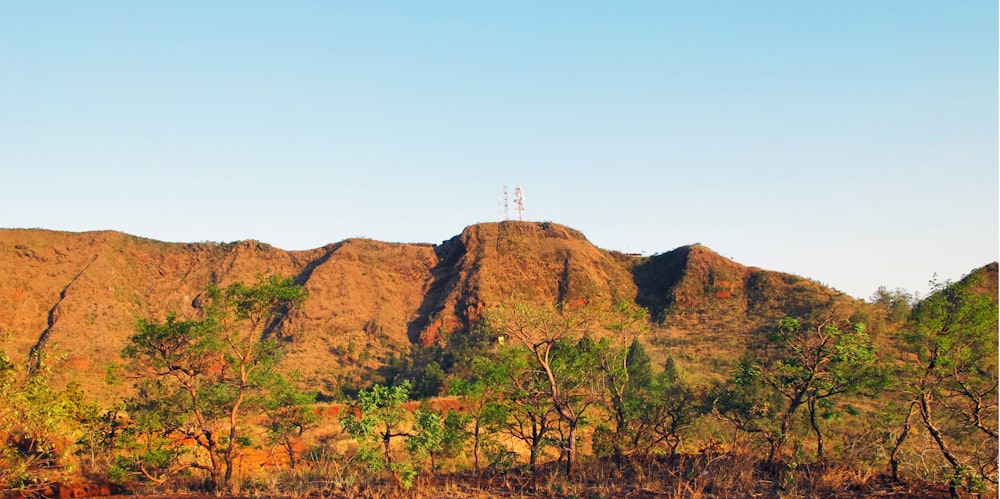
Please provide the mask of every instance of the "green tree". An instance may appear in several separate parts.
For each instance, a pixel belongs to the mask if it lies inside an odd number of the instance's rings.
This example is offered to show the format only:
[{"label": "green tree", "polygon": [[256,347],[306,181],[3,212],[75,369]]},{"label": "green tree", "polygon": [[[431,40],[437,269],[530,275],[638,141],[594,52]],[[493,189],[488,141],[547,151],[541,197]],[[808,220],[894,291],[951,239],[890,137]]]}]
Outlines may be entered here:
[{"label": "green tree", "polygon": [[[168,398],[165,389],[158,383],[149,383],[139,388],[139,394],[124,403],[124,408],[130,418],[118,431],[114,442],[116,457],[109,471],[109,478],[117,484],[127,484],[132,482],[132,477],[140,477],[144,481],[158,487],[186,468],[199,468],[211,473],[212,469],[198,460],[187,446],[177,445],[172,435],[186,436],[193,427],[184,427],[184,421],[180,410],[168,410],[159,402]],[[197,444],[203,447],[209,440],[201,439]]]},{"label": "green tree", "polygon": [[408,463],[397,463],[391,450],[392,442],[396,439],[410,437],[412,433],[405,430],[406,412],[401,405],[408,400],[411,388],[408,379],[401,383],[393,386],[377,384],[370,389],[360,391],[355,401],[341,413],[339,419],[342,426],[359,444],[358,458],[373,472],[378,473],[385,469],[391,471],[396,482],[402,488],[413,479],[412,468]]},{"label": "green tree", "polygon": [[550,399],[560,417],[566,424],[568,429],[563,447],[566,457],[566,475],[573,478],[578,455],[578,432],[589,411],[602,401],[606,390],[600,369],[600,361],[604,352],[604,342],[594,342],[588,334],[576,340],[566,337],[555,343],[551,351],[551,376],[547,376],[550,384]]},{"label": "green tree", "polygon": [[445,373],[440,364],[436,361],[432,360],[425,365],[419,378],[416,382],[413,395],[417,398],[422,398],[435,397],[439,395],[444,384]]},{"label": "green tree", "polygon": [[320,417],[312,407],[316,399],[316,392],[306,392],[301,390],[296,386],[297,376],[290,379],[277,374],[271,381],[271,385],[268,389],[270,396],[263,401],[263,409],[267,419],[266,426],[269,442],[283,447],[289,458],[289,467],[294,469],[297,463],[294,448],[294,438],[300,438],[306,430],[318,424]]},{"label": "green tree", "polygon": [[89,397],[80,385],[76,382],[70,382],[63,392],[68,415],[73,423],[76,449],[75,453],[85,459],[81,464],[85,472],[96,473],[106,471],[110,463],[110,459],[113,453],[115,436],[121,425],[117,420],[118,408],[103,410],[97,401]]},{"label": "green tree", "polygon": [[621,464],[625,453],[624,445],[633,439],[630,436],[633,424],[640,413],[642,391],[648,388],[651,381],[651,362],[638,338],[649,330],[648,311],[622,301],[615,304],[605,318],[605,328],[613,333],[613,339],[603,339],[598,345],[598,352],[608,394],[609,408],[614,420],[612,443],[613,454],[616,462]]},{"label": "green tree", "polygon": [[0,434],[4,438],[0,443],[0,486],[19,487],[45,481],[47,475],[70,464],[69,458],[80,448],[75,443],[88,437],[84,419],[97,414],[99,410],[95,402],[86,397],[76,383],[71,383],[63,390],[53,389],[51,382],[51,371],[43,349],[34,353],[27,368],[18,369],[0,348]]},{"label": "green tree", "polygon": [[456,413],[453,420],[457,423],[461,422],[466,432],[473,442],[474,467],[477,473],[481,471],[481,450],[489,428],[499,422],[505,414],[498,403],[502,398],[506,379],[504,366],[489,358],[478,356],[470,361],[471,378],[455,378],[449,387],[448,393],[459,398],[465,410],[465,418]]},{"label": "green tree", "polygon": [[599,326],[597,315],[592,307],[573,307],[565,305],[555,309],[520,303],[511,306],[502,306],[495,309],[491,322],[499,326],[504,334],[511,337],[528,351],[536,366],[544,374],[543,379],[547,382],[548,400],[567,428],[563,451],[566,457],[566,475],[573,478],[578,454],[578,432],[586,412],[601,400],[604,390],[600,367],[599,346],[585,333]]},{"label": "green tree", "polygon": [[[133,424],[123,435],[122,449],[133,451],[117,461],[124,471],[135,471],[154,483],[162,483],[171,475],[188,466],[206,471],[215,485],[221,485],[220,443],[218,437],[219,422],[224,416],[223,408],[213,403],[217,374],[221,369],[218,352],[223,347],[209,325],[199,320],[182,320],[171,314],[163,323],[141,320],[122,353],[122,357],[133,362],[126,374],[134,379],[136,395],[125,403]],[[186,453],[169,445],[173,433],[190,439],[206,451],[208,464],[195,457],[186,462],[179,461]]]},{"label": "green tree", "polygon": [[890,291],[884,286],[880,286],[876,292],[871,297],[870,302],[885,311],[886,317],[889,323],[896,324],[904,322],[908,319],[912,309],[913,304],[917,301],[916,295],[900,288]]},{"label": "green tree", "polygon": [[414,412],[414,421],[412,434],[405,440],[405,446],[412,456],[422,459],[429,459],[431,469],[437,469],[441,458],[457,455],[467,437],[463,428],[465,421],[457,411],[451,411],[445,416],[432,408],[426,402]]},{"label": "green tree", "polygon": [[666,444],[669,455],[674,455],[681,444],[684,432],[693,425],[695,421],[702,413],[702,396],[681,377],[673,363],[672,358],[668,357],[664,370],[646,381],[640,376],[631,377],[638,383],[630,395],[632,416],[629,421],[629,434],[631,438],[631,447],[647,457],[657,445]]},{"label": "green tree", "polygon": [[737,428],[762,435],[770,444],[768,463],[778,459],[789,436],[794,418],[801,408],[808,410],[811,427],[817,438],[817,458],[823,458],[823,432],[816,417],[820,404],[829,404],[842,395],[878,390],[885,378],[876,363],[875,348],[862,323],[849,324],[843,329],[828,321],[806,327],[796,318],[783,318],[763,340],[751,346],[751,351],[740,363],[728,382],[715,393],[715,406],[722,417],[736,424]]},{"label": "green tree", "polygon": [[[452,458],[456,457],[463,452],[466,443],[471,436],[468,430],[468,423],[469,419],[467,415],[458,410],[448,410],[444,418],[444,434],[441,447],[439,454],[443,457]],[[486,439],[484,435],[480,434],[481,445],[485,442],[490,443],[491,441]]]},{"label": "green tree", "polygon": [[260,277],[252,287],[238,282],[223,288],[210,284],[203,296],[200,318],[183,320],[172,314],[163,322],[141,320],[122,353],[124,359],[131,361],[129,375],[133,377],[138,395],[130,403],[132,410],[152,411],[168,432],[176,432],[190,438],[207,452],[209,463],[194,459],[189,465],[208,472],[215,487],[230,489],[237,450],[248,442],[242,433],[246,413],[260,410],[267,397],[285,342],[274,334],[282,316],[302,303],[306,297],[306,291],[291,279],[277,276]]},{"label": "green tree", "polygon": [[534,358],[525,348],[507,347],[500,349],[494,364],[500,371],[502,378],[500,395],[488,403],[487,410],[490,414],[490,427],[492,431],[504,432],[523,443],[529,449],[528,466],[533,476],[537,476],[538,469],[537,464],[548,436],[557,423],[559,415],[547,398],[550,390],[548,381],[543,372],[534,367]]},{"label": "green tree", "polygon": [[[897,453],[909,434],[911,415],[916,413],[951,469],[949,483],[954,495],[959,484],[975,491],[986,481],[997,483],[997,378],[998,309],[995,296],[981,289],[988,285],[986,272],[980,269],[957,283],[935,283],[935,291],[915,306],[909,321],[897,343],[903,356],[901,379],[903,390],[909,402],[909,411],[891,457],[894,476],[898,473]],[[971,453],[962,451],[955,445],[963,442],[977,450]]]},{"label": "green tree", "polygon": [[709,392],[708,398],[716,417],[733,425],[736,431],[733,440],[738,441],[741,432],[766,439],[773,449],[778,433],[773,423],[778,419],[778,412],[783,402],[782,396],[775,391],[769,389],[763,379],[764,374],[753,356],[745,355],[736,365],[733,371],[725,382],[715,384]]}]

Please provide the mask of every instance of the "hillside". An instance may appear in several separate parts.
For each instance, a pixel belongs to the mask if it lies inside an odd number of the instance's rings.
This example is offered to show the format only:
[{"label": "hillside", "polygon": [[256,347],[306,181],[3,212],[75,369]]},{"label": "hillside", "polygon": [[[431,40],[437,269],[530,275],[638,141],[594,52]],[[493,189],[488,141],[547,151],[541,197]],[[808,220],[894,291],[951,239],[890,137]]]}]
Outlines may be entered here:
[{"label": "hillside", "polygon": [[630,256],[594,247],[580,232],[554,223],[505,222],[474,225],[439,245],[387,243],[355,238],[308,251],[284,251],[254,240],[229,243],[165,243],[114,232],[73,233],[20,229],[0,230],[0,328],[6,350],[15,362],[24,362],[32,349],[44,349],[62,381],[77,377],[93,392],[111,395],[102,381],[106,363],[116,360],[138,318],[161,319],[169,312],[193,316],[199,294],[208,283],[251,282],[256,274],[273,273],[292,276],[311,293],[305,306],[284,319],[281,333],[292,340],[288,364],[301,371],[312,386],[328,394],[336,393],[338,380],[351,371],[376,371],[389,352],[405,350],[411,345],[439,343],[443,332],[462,332],[490,307],[509,299],[555,303],[583,300],[630,300],[649,309],[653,318],[664,326],[650,341],[709,345],[720,338],[737,348],[741,336],[786,314],[802,315],[855,300],[812,281],[796,276],[741,265],[697,244],[650,257]]}]

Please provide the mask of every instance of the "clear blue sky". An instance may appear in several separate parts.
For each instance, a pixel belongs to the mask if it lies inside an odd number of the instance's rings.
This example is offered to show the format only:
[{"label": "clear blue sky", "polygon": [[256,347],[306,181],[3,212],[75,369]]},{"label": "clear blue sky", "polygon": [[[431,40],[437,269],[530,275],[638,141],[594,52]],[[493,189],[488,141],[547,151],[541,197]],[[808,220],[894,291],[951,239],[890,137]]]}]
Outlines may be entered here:
[{"label": "clear blue sky", "polygon": [[858,297],[868,297],[880,284],[925,293],[930,277],[955,278],[998,258],[998,18],[996,1],[585,1],[545,2],[258,2],[14,2],[3,6],[0,19],[0,226],[77,231],[111,229],[165,241],[225,241],[255,239],[286,249],[307,249],[357,236],[395,242],[442,242],[473,223],[498,220],[497,201],[503,186],[525,188],[525,219],[558,222],[580,230],[600,248],[652,254],[699,242],[743,264],[807,276]]}]

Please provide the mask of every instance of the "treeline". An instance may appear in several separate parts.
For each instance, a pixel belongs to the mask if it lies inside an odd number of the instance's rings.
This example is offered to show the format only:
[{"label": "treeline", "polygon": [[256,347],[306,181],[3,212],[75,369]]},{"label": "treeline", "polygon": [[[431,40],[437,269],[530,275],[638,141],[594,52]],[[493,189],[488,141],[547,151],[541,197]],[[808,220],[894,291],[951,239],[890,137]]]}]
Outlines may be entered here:
[{"label": "treeline", "polygon": [[[985,274],[978,271],[958,283],[941,283],[924,299],[882,289],[863,307],[821,310],[808,317],[787,317],[747,338],[745,352],[722,377],[701,376],[678,367],[669,348],[656,350],[647,339],[657,333],[645,310],[628,303],[579,303],[548,306],[517,301],[494,308],[469,332],[451,335],[449,346],[424,348],[392,358],[382,383],[355,390],[343,404],[318,404],[296,377],[279,369],[290,340],[282,335],[281,318],[309,297],[293,280],[269,275],[250,285],[210,286],[201,297],[199,317],[140,321],[122,352],[122,364],[109,369],[109,381],[130,386],[132,395],[103,410],[76,386],[52,390],[43,351],[33,354],[27,367],[14,366],[0,351],[0,478],[7,488],[28,489],[71,472],[109,480],[129,490],[190,490],[300,494],[317,487],[345,495],[429,485],[435,476],[529,478],[516,492],[564,493],[595,484],[595,475],[618,478],[598,486],[598,495],[624,495],[626,485],[675,496],[799,493],[833,495],[842,487],[890,487],[910,481],[941,483],[954,497],[965,492],[997,492],[997,305],[995,297],[981,291]],[[250,472],[240,467],[240,457],[255,447],[283,453],[286,465]]]}]

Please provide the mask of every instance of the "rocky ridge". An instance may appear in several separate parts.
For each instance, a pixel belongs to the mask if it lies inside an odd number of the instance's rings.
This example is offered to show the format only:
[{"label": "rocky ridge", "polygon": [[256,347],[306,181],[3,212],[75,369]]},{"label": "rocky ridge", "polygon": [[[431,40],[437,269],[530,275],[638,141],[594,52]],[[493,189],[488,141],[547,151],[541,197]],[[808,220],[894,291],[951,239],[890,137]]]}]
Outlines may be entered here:
[{"label": "rocky ridge", "polygon": [[444,334],[466,330],[486,309],[508,299],[555,303],[594,300],[629,300],[648,308],[655,320],[690,336],[725,327],[730,334],[746,333],[784,314],[800,314],[852,298],[798,276],[743,266],[697,244],[650,257],[633,256],[594,247],[580,232],[555,223],[511,222],[475,224],[442,244],[397,244],[354,238],[308,251],[285,251],[257,241],[222,243],[166,243],[110,231],[75,233],[30,229],[0,229],[0,339],[14,362],[24,362],[33,349],[46,352],[60,379],[77,378],[98,394],[112,390],[101,383],[107,362],[116,361],[138,318],[162,319],[169,311],[184,316],[195,315],[198,296],[208,283],[252,282],[256,275],[271,273],[292,276],[311,293],[306,305],[286,317],[281,326],[283,335],[292,339],[288,362],[320,391],[333,392],[340,376],[353,369],[377,369],[385,353],[440,341]]}]

